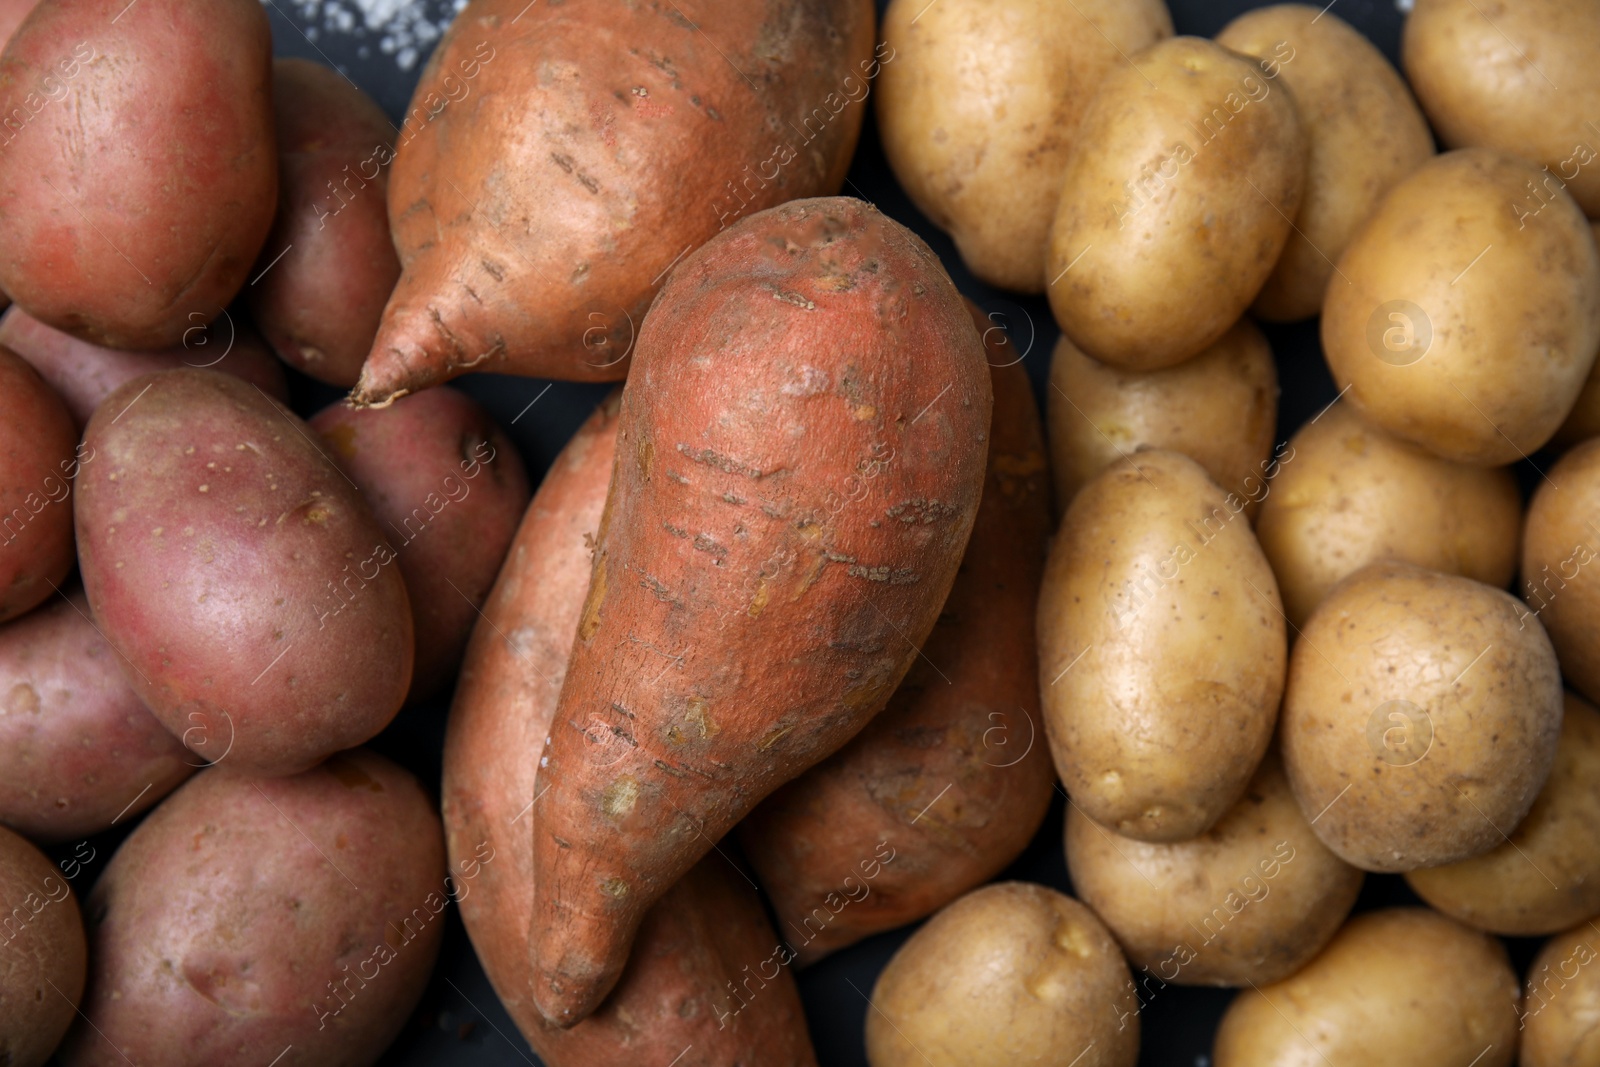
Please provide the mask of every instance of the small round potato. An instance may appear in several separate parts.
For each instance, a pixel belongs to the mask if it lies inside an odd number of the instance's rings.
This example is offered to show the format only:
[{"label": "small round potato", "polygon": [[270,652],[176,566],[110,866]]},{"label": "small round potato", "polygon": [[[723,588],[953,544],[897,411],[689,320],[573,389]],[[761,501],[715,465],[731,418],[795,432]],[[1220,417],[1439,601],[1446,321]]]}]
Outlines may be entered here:
[{"label": "small round potato", "polygon": [[1323,348],[1336,381],[1368,420],[1447,459],[1479,465],[1502,466],[1532,453],[1550,439],[1571,411],[1600,347],[1600,251],[1580,210],[1565,192],[1557,191],[1536,218],[1520,222],[1510,207],[1540,173],[1531,163],[1484,149],[1465,149],[1435,157],[1393,188],[1347,247],[1328,290],[1321,326]]},{"label": "small round potato", "polygon": [[1075,893],[1100,917],[1123,947],[1131,964],[1164,983],[1235,986],[1275,982],[1297,971],[1331,939],[1355,903],[1364,875],[1338,858],[1319,842],[1296,804],[1276,753],[1269,753],[1240,801],[1209,831],[1189,841],[1161,844],[1140,842],[1098,826],[1073,804],[1066,817],[1066,855]]},{"label": "small round potato", "polygon": [[866,1024],[867,1055],[871,1067],[1009,1067],[1019,1064],[1053,1067],[1133,1067],[1139,1056],[1138,1008],[1126,962],[1111,935],[1087,907],[1053,889],[1029,883],[1009,882],[980,887],[941,910],[900,948],[878,978]]},{"label": "small round potato", "polygon": [[1397,872],[1451,863],[1488,851],[1505,840],[1499,827],[1513,827],[1526,815],[1552,767],[1562,715],[1562,691],[1555,655],[1541,627],[1530,624],[1515,598],[1477,582],[1403,563],[1383,562],[1363,568],[1335,587],[1312,614],[1292,652],[1281,732],[1286,769],[1297,799],[1319,838],[1346,861],[1369,871]]},{"label": "small round potato", "polygon": [[0,1063],[12,1067],[38,1067],[46,1063],[72,1022],[85,984],[87,948],[85,934],[78,904],[66,880],[47,857],[25,839],[0,826],[0,940]]},{"label": "small round potato", "polygon": [[1257,523],[1257,537],[1278,578],[1289,622],[1299,628],[1336,582],[1371,562],[1392,559],[1468,577],[1498,588],[1507,586],[1515,572],[1522,517],[1520,494],[1509,470],[1464,465],[1445,460],[1367,423],[1346,403],[1336,403],[1298,431],[1281,454]]},{"label": "small round potato", "polygon": [[1304,135],[1290,95],[1274,83],[1271,60],[1253,62],[1202,38],[1178,37],[1156,44],[1111,69],[1085,113],[1069,154],[1051,235],[1048,269],[1050,303],[1061,328],[1088,356],[1131,369],[1152,370],[1189,359],[1220,339],[1253,301],[1278,261],[1301,203],[1306,164]]},{"label": "small round potato", "polygon": [[1280,983],[1240,993],[1223,1016],[1214,1047],[1214,1067],[1240,1067],[1332,1065],[1342,1067],[1511,1067],[1516,1053],[1518,986],[1504,949],[1496,940],[1422,908],[1399,908],[1361,914],[1350,921],[1323,952],[1301,971]]},{"label": "small round potato", "polygon": [[1530,502],[1523,534],[1521,573],[1524,601],[1549,635],[1568,683],[1592,701],[1600,701],[1600,564],[1600,534],[1593,519],[1600,504],[1600,437],[1578,445],[1561,458],[1541,481]]},{"label": "small round potato", "polygon": [[1265,496],[1272,468],[1271,456],[1279,390],[1272,352],[1260,329],[1243,318],[1226,335],[1202,353],[1174,367],[1152,371],[1128,371],[1087,357],[1064,335],[1058,340],[1051,365],[1048,413],[1057,505],[1063,513],[1081,487],[1104,468],[1145,449],[1166,449],[1184,454],[1198,462],[1219,486],[1252,502]]},{"label": "small round potato", "polygon": [[1524,936],[1551,934],[1600,912],[1600,710],[1568,693],[1555,762],[1544,787],[1525,818],[1496,849],[1455,864],[1412,871],[1405,876],[1414,891],[1436,909],[1467,924],[1497,934]]},{"label": "small round potato", "polygon": [[1030,293],[1043,292],[1050,226],[1057,207],[1067,152],[1083,114],[1105,74],[1128,56],[1173,33],[1171,18],[1162,0],[1009,0],[1001,5],[977,0],[891,0],[881,30],[893,58],[885,58],[878,86],[877,115],[885,154],[899,182],[924,214],[951,234],[966,266],[980,279],[998,287]]},{"label": "small round potato", "polygon": [[79,437],[67,408],[30,364],[11,351],[0,346],[0,624],[18,616],[49,598],[74,567],[73,492],[82,452],[74,452]]},{"label": "small round potato", "polygon": [[1600,1062],[1600,928],[1600,922],[1591,919],[1548,941],[1533,962],[1527,974],[1521,1012],[1522,1041],[1520,1067],[1587,1067]]}]

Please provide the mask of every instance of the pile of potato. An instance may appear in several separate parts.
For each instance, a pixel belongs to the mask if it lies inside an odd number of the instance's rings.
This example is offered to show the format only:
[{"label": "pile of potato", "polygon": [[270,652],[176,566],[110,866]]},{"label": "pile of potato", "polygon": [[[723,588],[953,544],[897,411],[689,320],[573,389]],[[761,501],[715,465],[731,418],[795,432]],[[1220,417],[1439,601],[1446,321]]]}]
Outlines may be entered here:
[{"label": "pile of potato", "polygon": [[[401,1032],[428,984],[454,906],[507,1013],[548,1067],[815,1067],[794,972],[860,940],[922,920],[870,990],[865,1052],[872,1067],[1133,1067],[1145,1008],[1172,984],[1239,988],[1214,1039],[1214,1067],[1600,1066],[1600,709],[1600,228],[1600,0],[1415,0],[1399,72],[1333,9],[1287,4],[1247,12],[1212,39],[1177,36],[1162,0],[890,0],[880,27],[869,0],[679,0],[668,4],[473,0],[456,16],[398,126],[337,71],[273,57],[260,0],[3,0],[0,38],[0,463],[0,1065],[372,1065]],[[1042,410],[1016,349],[907,227],[842,191],[868,105],[897,180],[986,285],[1045,296],[1060,329]],[[553,460],[537,491],[504,428],[446,380],[475,371],[619,383]],[[1338,398],[1287,435],[1278,428],[1278,367],[1260,326],[1317,317]],[[366,746],[396,720],[449,698],[439,791]],[[1073,893],[998,877],[1032,842],[1059,792]],[[1420,906],[1354,911],[1367,874],[1401,874]],[[1498,936],[1549,938],[1521,977]],[[349,397],[301,418],[314,380]]]}]

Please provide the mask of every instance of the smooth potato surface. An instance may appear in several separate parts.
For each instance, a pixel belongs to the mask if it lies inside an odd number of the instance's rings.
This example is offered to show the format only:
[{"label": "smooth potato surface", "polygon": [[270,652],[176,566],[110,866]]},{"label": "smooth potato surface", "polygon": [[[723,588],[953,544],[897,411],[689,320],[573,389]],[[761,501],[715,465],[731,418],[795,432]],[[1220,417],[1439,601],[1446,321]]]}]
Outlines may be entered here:
[{"label": "smooth potato surface", "polygon": [[10,1067],[42,1067],[72,1023],[84,987],[86,970],[86,940],[78,903],[67,880],[42,852],[18,835],[0,826],[0,952],[0,1062]]},{"label": "smooth potato surface", "polygon": [[1600,504],[1600,439],[1591,439],[1571,449],[1548,471],[1547,480],[1541,480],[1529,504],[1523,534],[1520,582],[1528,615],[1542,623],[1559,658],[1563,675],[1571,685],[1591,700],[1600,700],[1600,575],[1594,565],[1600,554],[1600,534],[1593,519]]},{"label": "smooth potato surface", "polygon": [[1600,1061],[1600,932],[1593,918],[1549,940],[1532,963],[1527,974],[1521,1014],[1522,1042],[1520,1067],[1583,1067]]},{"label": "smooth potato surface", "polygon": [[18,355],[0,346],[0,624],[18,616],[48,599],[71,571],[74,559],[73,506],[71,498],[85,452],[78,448],[77,433],[66,407],[38,373]]}]

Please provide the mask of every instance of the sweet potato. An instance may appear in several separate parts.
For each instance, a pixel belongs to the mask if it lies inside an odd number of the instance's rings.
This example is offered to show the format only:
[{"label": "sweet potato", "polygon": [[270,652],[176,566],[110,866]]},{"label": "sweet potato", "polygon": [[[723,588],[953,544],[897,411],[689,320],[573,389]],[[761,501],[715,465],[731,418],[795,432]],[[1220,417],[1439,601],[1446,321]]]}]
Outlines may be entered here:
[{"label": "sweet potato", "polygon": [[240,289],[271,225],[278,177],[271,118],[270,31],[262,5],[252,0],[57,0],[37,6],[7,45],[0,61],[0,112],[7,116],[0,137],[0,287],[38,319],[87,341],[118,348],[162,348],[180,343],[186,331],[217,316]]},{"label": "sweet potato", "polygon": [[353,397],[361,404],[378,404],[474,369],[578,380],[624,378],[634,340],[658,287],[685,255],[734,221],[786,200],[837,192],[847,170],[864,112],[867,84],[880,66],[870,55],[874,13],[868,0],[686,0],[644,4],[529,4],[524,0],[474,0],[454,21],[424,72],[399,135],[389,193],[389,215],[403,270]]},{"label": "sweet potato", "polygon": [[487,411],[456,389],[437,389],[406,398],[388,409],[363,411],[338,402],[317,414],[309,424],[323,440],[326,452],[362,491],[394,553],[406,585],[413,614],[416,653],[410,697],[415,701],[437,693],[454,674],[478,616],[477,607],[489,593],[531,495],[525,469],[516,448]]},{"label": "sweet potato", "polygon": [[161,721],[201,757],[263,774],[292,774],[378,733],[399,709],[410,684],[413,656],[411,609],[394,554],[357,490],[314,445],[311,430],[295,416],[251,385],[213,371],[177,370],[132,380],[107,398],[91,420],[84,437],[95,458],[85,465],[77,511],[80,565],[90,604],[136,690]]},{"label": "sweet potato", "polygon": [[984,351],[971,319],[933,253],[912,233],[858,200],[833,198],[793,202],[743,220],[685,259],[651,308],[622,400],[617,453],[589,589],[542,771],[550,793],[534,812],[536,899],[530,928],[535,1002],[546,1019],[569,1026],[587,1015],[618,979],[638,924],[651,905],[764,796],[841,747],[885,705],[935,621],[961,561],[981,493],[992,397]]},{"label": "sweet potato", "polygon": [[486,843],[498,859],[482,868],[470,892],[459,897],[462,917],[485,971],[508,1012],[548,1067],[661,1067],[679,1057],[677,1067],[726,1067],[755,1058],[778,1067],[815,1066],[792,976],[784,969],[767,976],[777,942],[757,897],[721,856],[707,856],[658,902],[641,927],[635,951],[614,993],[597,1012],[568,1031],[547,1028],[532,1003],[528,955],[524,943],[532,906],[532,843],[525,821],[537,795],[537,765],[529,756],[547,737],[588,584],[591,547],[605,499],[615,446],[617,404],[614,397],[601,407],[559,456],[528,513],[470,644],[448,725],[444,754],[443,807],[451,869],[470,872]]},{"label": "sweet potato", "polygon": [[256,280],[246,289],[253,317],[282,359],[318,380],[345,387],[355,385],[384,308],[401,270],[390,236],[386,202],[389,164],[393,157],[394,128],[374,101],[338,72],[317,63],[293,58],[274,60],[273,86],[280,175],[278,217],[263,247]]},{"label": "sweet potato", "polygon": [[72,1020],[84,986],[86,966],[86,941],[78,904],[68,884],[45,855],[23,838],[0,826],[0,949],[0,1063],[12,1067],[40,1067],[47,1062]]},{"label": "sweet potato", "polygon": [[26,361],[0,346],[0,623],[16,617],[47,599],[70,571],[74,560],[72,488],[84,454],[77,447],[76,429],[62,401]]},{"label": "sweet potato", "polygon": [[995,408],[984,495],[960,572],[926,646],[884,711],[841,751],[773,794],[741,824],[741,844],[774,902],[779,925],[805,964],[874,933],[920,919],[998,874],[1029,842],[1048,809],[1055,774],[1040,722],[1034,611],[1052,519],[1043,434],[1027,373],[991,347]]}]

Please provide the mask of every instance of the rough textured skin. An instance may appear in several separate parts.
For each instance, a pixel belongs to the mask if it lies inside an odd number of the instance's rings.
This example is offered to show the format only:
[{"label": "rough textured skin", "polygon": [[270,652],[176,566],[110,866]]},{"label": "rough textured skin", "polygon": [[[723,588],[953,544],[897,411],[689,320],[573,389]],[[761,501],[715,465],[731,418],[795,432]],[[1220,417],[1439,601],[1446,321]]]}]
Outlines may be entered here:
[{"label": "rough textured skin", "polygon": [[480,842],[490,842],[498,861],[483,866],[470,892],[460,898],[461,915],[490,981],[516,1024],[549,1067],[661,1067],[680,1055],[679,1067],[729,1067],[754,1060],[777,1067],[815,1067],[798,996],[787,967],[777,979],[756,978],[743,1009],[727,992],[771,957],[778,942],[754,893],[722,856],[707,856],[646,916],[627,968],[612,995],[593,1015],[569,1030],[546,1028],[531,999],[531,975],[525,941],[533,904],[532,841],[524,821],[538,794],[535,762],[528,757],[547,737],[589,581],[591,549],[605,499],[615,449],[617,402],[614,396],[596,412],[558,457],[529,510],[473,637],[451,711],[445,744],[443,797],[447,844],[452,866],[470,869]]},{"label": "rough textured skin", "polygon": [[1322,5],[1281,4],[1246,12],[1228,24],[1215,38],[1218,44],[1243,54],[1274,62],[1294,100],[1307,142],[1306,186],[1294,230],[1253,307],[1256,314],[1269,321],[1297,321],[1318,313],[1336,262],[1353,235],[1389,188],[1434,155],[1434,143],[1426,120],[1399,73],[1367,38]]},{"label": "rough textured skin", "polygon": [[1051,234],[1047,271],[1049,300],[1057,322],[1079,348],[1095,359],[1140,371],[1170,366],[1196,355],[1221,338],[1251,304],[1277,263],[1301,203],[1306,164],[1304,135],[1292,101],[1269,74],[1270,61],[1248,60],[1202,38],[1180,37],[1158,43],[1110,69],[1084,115],[1069,153]]},{"label": "rough textured skin", "polygon": [[276,1066],[357,1067],[374,1063],[398,1033],[421,994],[435,961],[451,897],[470,892],[470,881],[447,878],[441,827],[429,797],[410,774],[381,756],[359,749],[337,754],[315,769],[286,779],[262,780],[219,766],[197,776],[162,804],[123,842],[88,897],[93,961],[82,1015],[61,1050],[64,1067],[126,1067],[126,1063],[189,1067],[265,1062],[289,1045]]},{"label": "rough textured skin", "polygon": [[1241,800],[1213,827],[1192,841],[1147,844],[1096,825],[1074,804],[1067,813],[1065,844],[1074,893],[1104,921],[1135,966],[1159,983],[1230,986],[1276,982],[1300,969],[1333,937],[1356,901],[1364,876],[1321,845],[1297,806],[1276,753],[1269,751]]},{"label": "rough textured skin", "polygon": [[235,332],[232,320],[220,320],[208,328],[194,328],[186,333],[185,343],[157,352],[134,352],[100,347],[49,327],[15,306],[0,317],[0,343],[30,363],[61,398],[79,428],[86,424],[101,401],[125,382],[147,374],[182,368],[212,369],[254,384],[276,399],[288,402],[288,388],[282,365],[259,336],[241,326]]},{"label": "rough textured skin", "polygon": [[1285,626],[1275,580],[1243,515],[1243,500],[1226,496],[1192,459],[1157,449],[1105,470],[1078,493],[1052,544],[1039,598],[1038,633],[1045,725],[1056,767],[1071,799],[1099,824],[1140,840],[1166,842],[1192,839],[1213,825],[1241,797],[1270,741],[1283,688],[1287,655]]},{"label": "rough textured skin", "polygon": [[326,453],[361,490],[397,558],[413,613],[416,654],[410,696],[414,701],[438,692],[454,675],[478,616],[477,606],[488,596],[531,495],[526,472],[516,448],[487,411],[456,389],[441,389],[408,398],[384,410],[360,410],[338,403],[323,410],[310,421]]},{"label": "rough textured skin", "polygon": [[6,948],[0,952],[0,1062],[10,1067],[43,1067],[68,1029],[83,991],[86,971],[86,941],[78,904],[67,881],[45,855],[22,837],[0,827],[0,914],[5,915],[0,930]]},{"label": "rough textured skin", "polygon": [[619,976],[635,930],[648,907],[768,793],[840,748],[885,705],[936,620],[959,566],[982,493],[992,397],[983,347],[973,321],[932,252],[910,232],[861,201],[837,198],[794,202],[747,219],[683,261],[652,308],[622,401],[617,457],[578,638],[547,747],[549,795],[535,812],[535,869],[542,892],[531,921],[536,1001],[545,1018],[569,1026],[591,1011]]},{"label": "rough textured skin", "polygon": [[1600,1061],[1600,965],[1600,925],[1591,919],[1548,941],[1533,962],[1527,976],[1522,1010],[1522,1041],[1520,1067],[1586,1067]]},{"label": "rough textured skin", "polygon": [[81,591],[72,593],[69,602],[60,600],[0,629],[0,821],[37,842],[67,841],[95,834],[150,807],[183,782],[200,762],[148,711],[124,677],[118,655],[96,629]]},{"label": "rough textured skin", "polygon": [[1595,531],[1595,508],[1600,505],[1600,438],[1573,447],[1548,473],[1550,484],[1541,483],[1530,501],[1523,533],[1521,568],[1522,593],[1530,614],[1537,616],[1553,645],[1568,683],[1592,701],[1600,700],[1600,572],[1600,532]]},{"label": "rough textured skin", "polygon": [[[1569,446],[1600,434],[1600,375],[1592,368],[1590,374],[1566,420],[1559,429],[1552,440],[1556,445]],[[1591,234],[1600,242],[1600,223],[1590,223]]]},{"label": "rough textured skin", "polygon": [[1292,977],[1276,984],[1240,993],[1226,1012],[1215,1040],[1213,1062],[1218,1067],[1327,1064],[1390,1067],[1460,1064],[1475,1067],[1510,1067],[1516,1056],[1518,984],[1501,943],[1423,908],[1400,908],[1361,914],[1350,921],[1321,955]]},{"label": "rough textured skin", "polygon": [[474,369],[578,380],[620,380],[656,290],[684,255],[739,219],[786,200],[836,192],[843,183],[865,109],[856,96],[880,68],[871,55],[874,14],[869,0],[651,0],[527,6],[524,0],[476,0],[456,17],[425,71],[399,135],[388,208],[404,271],[354,394],[357,403],[379,404]]},{"label": "rough textured skin", "polygon": [[870,1067],[970,1067],[975,1064],[1023,1064],[1052,1067],[1133,1067],[1139,1057],[1138,1005],[1126,964],[1112,937],[1087,907],[1045,886],[1010,881],[980,888],[943,909],[899,949],[877,980],[865,1026]]},{"label": "rough textured skin", "polygon": [[1403,68],[1436,131],[1447,147],[1488,146],[1518,155],[1547,167],[1526,194],[1529,211],[1562,184],[1590,216],[1600,216],[1600,143],[1590,123],[1600,114],[1600,19],[1592,0],[1418,0],[1405,22],[1401,55]]},{"label": "rough textured skin", "polygon": [[[992,369],[995,406],[984,493],[961,569],[922,653],[884,710],[842,750],[774,793],[741,824],[740,842],[772,900],[780,929],[804,964],[870,935],[922,918],[998,874],[1026,847],[1047,811],[1055,778],[1040,722],[1034,613],[1051,521],[1049,476],[1043,436],[1031,387],[1020,363]],[[1002,349],[990,348],[991,363],[1004,358]]]},{"label": "rough textured skin", "polygon": [[1338,585],[1312,614],[1293,650],[1280,731],[1285,763],[1296,797],[1322,842],[1348,862],[1369,871],[1396,872],[1460,861],[1496,847],[1527,813],[1551,769],[1562,719],[1561,682],[1550,640],[1514,598],[1480,583],[1403,563],[1385,562],[1367,566]]},{"label": "rough textured skin", "polygon": [[899,181],[922,212],[951,234],[966,266],[987,284],[1022,292],[1043,292],[1050,225],[1057,208],[1068,152],[1079,123],[1103,76],[1126,57],[1173,33],[1171,17],[1163,0],[1013,0],[1002,5],[975,0],[892,0],[885,14],[882,35],[893,52],[884,65],[877,110],[884,151]]},{"label": "rough textured skin", "polygon": [[270,34],[266,10],[254,0],[86,0],[55,0],[38,5],[8,44],[0,63],[0,110],[21,129],[7,128],[0,158],[0,287],[34,316],[81,339],[116,348],[154,349],[179,344],[187,331],[216,317],[243,285],[272,221],[278,176],[271,117]]},{"label": "rough textured skin", "polygon": [[247,290],[252,316],[282,359],[318,380],[345,387],[354,386],[377,331],[382,311],[399,277],[401,268],[391,239],[387,211],[388,164],[393,160],[394,127],[375,102],[336,70],[302,59],[275,59],[273,66],[273,92],[280,174],[278,214],[255,269],[263,273]]},{"label": "rough textured skin", "polygon": [[1501,466],[1530,454],[1551,438],[1571,409],[1600,349],[1600,252],[1578,207],[1565,192],[1557,192],[1536,217],[1520,222],[1512,209],[1538,168],[1517,159],[1479,148],[1441,154],[1392,188],[1339,259],[1340,278],[1330,284],[1320,327],[1324,351],[1336,382],[1363,416],[1388,431],[1455,462]]},{"label": "rough textured skin", "polygon": [[18,616],[50,597],[71,571],[74,561],[73,506],[70,499],[74,480],[81,466],[75,425],[59,398],[28,363],[6,348],[0,347],[0,624]]},{"label": "rough textured skin", "polygon": [[1337,403],[1300,428],[1280,455],[1257,525],[1257,537],[1278,578],[1286,613],[1292,626],[1301,627],[1335,583],[1371,562],[1392,559],[1474,579],[1500,589],[1508,585],[1516,570],[1522,519],[1521,495],[1509,470],[1464,465],[1445,460],[1365,422],[1349,404]]},{"label": "rough textured skin", "polygon": [[292,774],[378,733],[399,709],[410,684],[413,653],[411,610],[393,552],[355,487],[314,446],[309,428],[288,410],[245,382],[211,371],[179,370],[133,380],[108,397],[87,428],[84,441],[96,457],[84,465],[77,511],[80,564],[89,601],[128,678],[157,717],[201,758],[264,774]]}]

